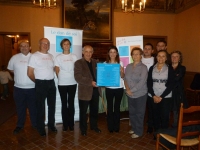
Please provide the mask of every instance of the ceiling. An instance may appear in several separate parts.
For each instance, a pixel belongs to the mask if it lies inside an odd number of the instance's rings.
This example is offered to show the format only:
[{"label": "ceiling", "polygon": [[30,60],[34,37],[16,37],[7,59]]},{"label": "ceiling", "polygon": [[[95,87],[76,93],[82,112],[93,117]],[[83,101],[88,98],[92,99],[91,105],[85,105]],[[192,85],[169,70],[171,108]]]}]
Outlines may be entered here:
[{"label": "ceiling", "polygon": [[[200,3],[200,0],[146,0],[146,13],[152,13],[150,12],[157,13],[178,13],[183,11],[191,7]],[[0,0],[0,4],[17,5],[21,5],[32,6],[32,0]],[[112,0],[113,2],[114,10],[116,11],[121,10],[121,0]],[[131,6],[132,0],[127,0],[128,2],[128,6],[132,7]],[[137,8],[137,5],[141,0],[135,0],[135,4]],[[56,0],[59,1],[63,1],[61,0]],[[65,1],[69,1],[71,0],[67,0]]]}]

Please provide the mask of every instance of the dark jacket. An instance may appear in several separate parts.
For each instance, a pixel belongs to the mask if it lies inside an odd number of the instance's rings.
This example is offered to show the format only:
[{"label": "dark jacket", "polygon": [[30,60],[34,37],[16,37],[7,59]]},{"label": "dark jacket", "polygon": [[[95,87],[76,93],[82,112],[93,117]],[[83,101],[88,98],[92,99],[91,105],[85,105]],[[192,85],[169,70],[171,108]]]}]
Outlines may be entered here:
[{"label": "dark jacket", "polygon": [[[167,96],[172,90],[174,86],[174,75],[173,68],[170,66],[168,66],[168,79],[165,85],[166,87],[166,88],[162,94],[160,96],[161,98],[165,98],[165,96]],[[148,74],[147,85],[148,89],[148,93],[149,93],[153,96],[151,97],[155,96],[155,94],[153,88],[153,83],[152,74],[153,68],[154,68],[156,64],[154,64],[154,65],[150,67]]]},{"label": "dark jacket", "polygon": [[[77,60],[75,63],[74,71],[74,75],[75,79],[78,84],[78,99],[84,100],[88,101],[91,100],[93,91],[93,87],[92,84],[93,78],[91,74],[90,70],[86,61],[83,57],[82,59]],[[92,59],[91,58],[93,72],[96,79],[96,64],[97,66],[96,60]]]},{"label": "dark jacket", "polygon": [[185,109],[186,107],[187,109],[188,105],[185,95],[184,91],[184,87],[183,82],[186,70],[186,67],[179,64],[175,70],[174,68],[174,87],[172,91],[172,98],[174,103],[173,108],[173,110],[179,110],[180,106],[180,105],[182,102]]}]

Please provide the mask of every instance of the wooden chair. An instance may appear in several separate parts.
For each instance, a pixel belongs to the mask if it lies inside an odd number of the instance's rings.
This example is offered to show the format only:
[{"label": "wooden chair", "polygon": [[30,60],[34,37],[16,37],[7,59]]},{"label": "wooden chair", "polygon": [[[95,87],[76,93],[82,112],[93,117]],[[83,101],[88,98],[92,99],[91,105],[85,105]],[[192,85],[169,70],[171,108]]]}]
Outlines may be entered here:
[{"label": "wooden chair", "polygon": [[186,91],[186,97],[190,106],[195,105],[200,105],[200,90],[194,90],[190,88],[187,88]]},{"label": "wooden chair", "polygon": [[[174,137],[167,134],[158,133],[157,136],[156,146],[156,150],[159,150],[159,147],[160,145],[168,150],[170,149],[168,148],[160,142],[160,137],[164,138],[164,139],[173,144],[176,145],[176,150],[180,150],[182,148],[183,150],[183,147],[187,147],[191,148],[193,146],[198,145],[198,149],[196,150],[200,150],[200,130],[194,131],[188,131],[184,133],[182,133],[182,127],[184,127],[194,125],[200,125],[200,118],[199,118],[200,106],[192,106],[186,109],[183,108],[183,104],[181,103],[178,126],[177,137]],[[188,118],[187,114],[191,115],[189,116],[196,115],[196,117],[195,118],[191,117],[186,122],[184,117],[187,116]],[[189,136],[196,136],[197,138],[188,139],[184,138]],[[197,117],[198,119],[196,119]]]}]

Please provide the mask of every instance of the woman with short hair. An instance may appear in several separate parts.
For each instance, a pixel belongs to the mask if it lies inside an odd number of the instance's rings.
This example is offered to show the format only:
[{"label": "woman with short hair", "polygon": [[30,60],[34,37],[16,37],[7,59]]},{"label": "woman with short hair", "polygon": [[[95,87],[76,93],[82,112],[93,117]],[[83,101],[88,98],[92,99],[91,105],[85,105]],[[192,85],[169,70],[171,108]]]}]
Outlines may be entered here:
[{"label": "woman with short hair", "polygon": [[182,53],[179,51],[173,51],[171,54],[171,64],[174,71],[175,78],[174,76],[175,83],[174,88],[172,91],[173,107],[173,109],[172,107],[173,113],[173,117],[174,119],[173,126],[176,127],[178,123],[178,116],[180,105],[182,102],[185,109],[186,108],[188,107],[188,103],[185,96],[184,91],[184,87],[183,82],[186,70],[186,67],[182,65]]},{"label": "woman with short hair", "polygon": [[74,78],[74,64],[77,59],[76,55],[75,55],[71,53],[70,52],[71,43],[69,39],[63,39],[60,44],[62,49],[63,49],[63,53],[62,53],[58,55],[57,56],[55,60],[55,68],[56,74],[58,78],[58,89],[60,94],[62,105],[61,111],[63,124],[63,131],[67,131],[69,127],[70,132],[74,130],[74,113],[75,115],[74,100],[76,91],[77,83]]},{"label": "woman with short hair", "polygon": [[137,138],[142,136],[143,132],[143,126],[145,111],[146,107],[147,93],[147,81],[148,71],[147,66],[142,63],[141,61],[143,52],[142,49],[135,47],[137,48],[133,48],[131,52],[131,56],[134,62],[128,65],[127,66],[125,70],[125,76],[124,81],[126,89],[126,93],[128,97],[129,119],[130,117],[131,126],[131,130],[128,132],[130,133],[132,138]]},{"label": "woman with short hair", "polygon": [[150,68],[149,70],[147,83],[149,96],[152,98],[151,103],[153,110],[153,118],[154,130],[156,131],[161,128],[165,129],[169,127],[169,118],[171,109],[172,101],[172,91],[174,84],[174,73],[172,67],[165,62],[167,62],[168,54],[166,50],[162,50],[158,51],[156,59],[157,59],[157,63],[151,67]]}]

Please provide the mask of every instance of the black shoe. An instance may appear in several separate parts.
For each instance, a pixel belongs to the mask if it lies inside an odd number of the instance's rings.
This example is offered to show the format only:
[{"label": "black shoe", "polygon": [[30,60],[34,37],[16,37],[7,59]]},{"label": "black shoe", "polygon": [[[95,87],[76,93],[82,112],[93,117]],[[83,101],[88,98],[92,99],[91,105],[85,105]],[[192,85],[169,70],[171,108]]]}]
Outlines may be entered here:
[{"label": "black shoe", "polygon": [[13,134],[17,134],[24,128],[22,127],[16,127],[13,132]]},{"label": "black shoe", "polygon": [[93,130],[97,133],[101,133],[101,130],[98,128],[93,128],[95,129],[91,128],[91,130]]},{"label": "black shoe", "polygon": [[109,130],[110,133],[113,133],[113,130]]},{"label": "black shoe", "polygon": [[74,127],[69,127],[70,132],[71,131],[74,131]]},{"label": "black shoe", "polygon": [[153,128],[152,127],[148,127],[147,132],[147,133],[151,134],[153,132]]},{"label": "black shoe", "polygon": [[63,131],[66,132],[68,129],[69,128],[63,127]]},{"label": "black shoe", "polygon": [[54,127],[49,127],[47,128],[53,132],[57,132],[57,129]]},{"label": "black shoe", "polygon": [[41,131],[38,131],[40,135],[41,136],[45,137],[46,135],[46,134],[45,130]]},{"label": "black shoe", "polygon": [[119,130],[115,130],[115,132],[119,133]]},{"label": "black shoe", "polygon": [[82,131],[81,134],[82,136],[86,136],[88,134],[84,131]]}]

